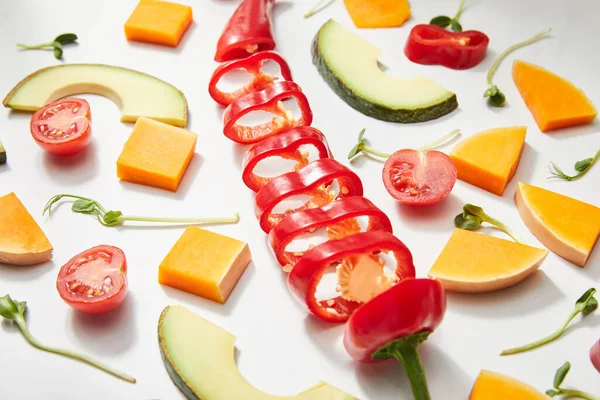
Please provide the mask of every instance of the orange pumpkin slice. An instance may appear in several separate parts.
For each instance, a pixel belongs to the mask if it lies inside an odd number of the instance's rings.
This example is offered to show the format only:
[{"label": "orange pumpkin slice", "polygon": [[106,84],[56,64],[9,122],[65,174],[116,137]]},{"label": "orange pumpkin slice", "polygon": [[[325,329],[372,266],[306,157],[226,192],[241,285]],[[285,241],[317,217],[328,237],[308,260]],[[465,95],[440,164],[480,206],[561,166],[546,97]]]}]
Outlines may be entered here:
[{"label": "orange pumpkin slice", "polygon": [[450,157],[456,166],[459,179],[500,196],[504,193],[505,188],[514,176],[520,160],[525,141],[526,127],[522,126],[515,126],[488,130],[474,135],[458,143],[452,151]]},{"label": "orange pumpkin slice", "polygon": [[402,25],[411,17],[411,9],[408,0],[344,0],[344,4],[354,23],[357,28],[380,28],[397,27]]},{"label": "orange pumpkin slice", "polygon": [[582,90],[578,89],[569,81],[541,67],[532,64],[516,60],[513,66],[513,79],[522,97],[533,116],[539,128],[543,132],[588,123],[594,120],[597,115],[597,110]]},{"label": "orange pumpkin slice", "polygon": [[531,232],[547,247],[555,253],[581,267],[585,265],[600,235],[600,208],[584,202],[541,188],[519,182],[515,197],[516,206],[523,220]]},{"label": "orange pumpkin slice", "polygon": [[46,236],[39,226],[21,202],[14,193],[10,193],[0,198],[0,263],[16,265],[30,265],[42,263],[51,260],[53,248]]},{"label": "orange pumpkin slice", "polygon": [[543,394],[532,387],[522,382],[504,375],[490,371],[482,370],[479,375],[472,389],[469,400],[506,400],[510,399],[515,400],[548,400],[551,398]]},{"label": "orange pumpkin slice", "polygon": [[548,254],[547,250],[532,247],[512,241],[457,228],[452,235],[428,274],[430,278],[438,279],[447,290],[459,292],[476,293],[488,292],[502,289],[519,283],[537,270],[545,259]]}]

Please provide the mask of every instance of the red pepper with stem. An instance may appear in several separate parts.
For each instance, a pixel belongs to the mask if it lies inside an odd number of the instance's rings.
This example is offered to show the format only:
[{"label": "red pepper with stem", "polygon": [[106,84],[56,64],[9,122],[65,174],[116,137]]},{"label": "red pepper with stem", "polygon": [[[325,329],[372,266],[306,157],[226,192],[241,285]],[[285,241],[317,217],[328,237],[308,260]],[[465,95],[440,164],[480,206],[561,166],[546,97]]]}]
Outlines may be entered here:
[{"label": "red pepper with stem", "polygon": [[429,279],[408,279],[402,281],[365,304],[351,315],[346,326],[344,337],[344,346],[353,359],[363,362],[370,362],[394,358],[401,362],[409,379],[415,400],[431,400],[424,371],[417,348],[442,322],[446,308],[445,292],[440,282]]},{"label": "red pepper with stem", "polygon": [[419,24],[412,29],[407,40],[404,51],[407,57],[412,61],[416,63],[429,65],[433,64],[440,65],[453,69],[461,70],[471,68],[477,65],[485,58],[489,44],[489,40],[488,36],[481,32],[472,30],[463,32],[450,32],[438,26],[429,24]]},{"label": "red pepper with stem", "polygon": [[[325,242],[307,251],[299,260],[288,275],[288,286],[293,295],[303,304],[307,306],[309,311],[322,320],[335,323],[345,322],[351,314],[363,304],[369,304],[375,296],[402,280],[415,277],[415,270],[411,253],[407,247],[389,231],[370,231],[355,234],[339,240]],[[316,296],[317,288],[327,269],[336,265],[338,284],[337,291],[341,292],[341,296],[319,301]],[[387,275],[384,271],[384,261],[377,255],[382,252],[386,253],[391,251],[396,261],[395,275]]]},{"label": "red pepper with stem", "polygon": [[[231,61],[220,65],[214,72],[209,83],[209,93],[214,100],[221,105],[227,106],[240,97],[247,94],[263,90],[276,81],[277,77],[263,71],[264,64],[268,61],[273,61],[278,64],[282,79],[286,81],[292,81],[292,77],[290,69],[287,63],[280,55],[273,51],[261,51],[243,59]],[[237,70],[243,70],[252,75],[252,79],[244,86],[231,92],[224,92],[217,88],[221,79],[229,73]]]},{"label": "red pepper with stem", "polygon": [[[235,142],[245,144],[255,143],[265,138],[298,126],[309,126],[312,122],[313,116],[307,99],[298,85],[290,81],[284,81],[275,83],[261,91],[248,94],[237,99],[226,108],[223,115],[224,123],[224,135]],[[272,120],[255,126],[247,126],[238,124],[238,120],[251,112],[261,110],[276,114]],[[289,110],[284,109],[283,100],[296,99],[302,115],[299,119],[295,119]]]},{"label": "red pepper with stem", "polygon": [[247,187],[256,192],[272,179],[254,174],[254,170],[260,162],[270,157],[278,157],[296,161],[296,165],[292,169],[293,172],[309,164],[306,152],[301,151],[301,146],[310,145],[316,148],[318,158],[333,158],[325,137],[318,129],[307,126],[300,126],[274,136],[267,137],[254,145],[246,152],[243,161],[243,180]]},{"label": "red pepper with stem", "polygon": [[214,59],[218,62],[223,62],[246,57],[258,51],[267,50],[273,50],[275,47],[275,41],[273,37],[271,20],[272,12],[275,0],[243,0],[229,20],[222,33],[217,44],[216,53]]},{"label": "red pepper with stem", "polygon": [[[346,197],[363,195],[363,187],[360,178],[352,171],[335,160],[327,158],[314,161],[297,171],[290,172],[276,177],[269,182],[255,195],[255,213],[264,232],[267,233],[287,215],[301,210],[320,207],[342,198]],[[311,195],[312,197],[309,201],[300,207],[280,213],[273,213],[274,208],[284,200],[297,195]],[[332,190],[331,185],[335,180],[339,184],[339,190],[337,194]]]},{"label": "red pepper with stem", "polygon": [[365,231],[380,230],[392,233],[393,229],[389,218],[369,200],[361,196],[353,196],[338,200],[319,208],[308,209],[292,213],[284,218],[271,231],[268,238],[271,248],[285,272],[289,272],[303,255],[304,251],[287,251],[286,247],[295,239],[302,235],[320,228],[326,228],[328,239],[333,240],[338,240],[362,231],[357,219],[359,217],[368,217],[368,224]]}]

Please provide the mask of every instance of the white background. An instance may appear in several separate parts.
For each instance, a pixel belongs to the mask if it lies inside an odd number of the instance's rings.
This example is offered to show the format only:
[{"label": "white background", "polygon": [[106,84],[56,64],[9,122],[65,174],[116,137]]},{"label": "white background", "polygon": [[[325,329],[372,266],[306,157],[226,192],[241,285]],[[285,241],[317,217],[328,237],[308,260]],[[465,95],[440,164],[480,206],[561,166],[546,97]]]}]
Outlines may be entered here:
[{"label": "white background", "polygon": [[[28,302],[30,330],[43,342],[81,350],[134,375],[139,383],[130,385],[79,363],[32,349],[9,323],[0,324],[0,399],[182,399],[161,364],[156,334],[158,316],[166,305],[181,304],[237,335],[238,363],[243,375],[260,389],[275,394],[294,394],[323,379],[362,399],[411,399],[409,384],[396,361],[366,366],[352,362],[342,346],[343,326],[326,325],[307,315],[291,296],[253,214],[253,194],[241,182],[240,167],[243,150],[222,136],[221,111],[206,93],[207,82],[216,65],[212,59],[219,34],[238,1],[192,0],[195,22],[177,49],[126,42],[122,26],[135,6],[136,0],[74,1],[0,1],[0,96],[5,94],[26,75],[42,67],[58,64],[50,52],[17,52],[15,42],[39,43],[65,31],[78,33],[81,45],[65,48],[65,62],[106,63],[141,70],[172,83],[187,95],[191,117],[189,129],[199,134],[197,152],[177,194],[118,181],[114,164],[133,125],[119,123],[119,110],[106,99],[88,95],[93,115],[93,144],[83,153],[70,158],[53,158],[40,149],[29,136],[29,115],[0,110],[0,135],[8,152],[8,165],[0,167],[0,196],[14,190],[41,225],[55,248],[53,262],[33,267],[0,267],[0,292]],[[532,245],[540,245],[522,223],[511,199],[519,179],[599,205],[600,165],[583,179],[570,183],[545,181],[550,160],[568,169],[576,161],[593,155],[600,145],[599,123],[547,134],[540,133],[511,79],[511,62],[516,58],[540,64],[570,79],[600,106],[599,53],[598,49],[600,2],[586,0],[468,1],[462,20],[463,27],[483,30],[491,37],[489,56],[473,70],[461,71],[410,63],[402,52],[410,27],[440,14],[454,15],[457,1],[413,1],[413,18],[401,29],[361,30],[359,34],[381,48],[389,73],[400,76],[424,74],[457,93],[461,108],[447,117],[423,124],[407,125],[378,122],[351,109],[328,88],[311,63],[310,46],[313,35],[330,16],[354,30],[341,1],[307,21],[302,18],[311,1],[281,3],[274,14],[277,45],[309,99],[315,116],[314,125],[325,133],[335,154],[342,163],[361,127],[366,127],[372,145],[385,151],[419,146],[459,127],[466,136],[489,128],[522,124],[528,127],[527,142],[518,171],[502,198],[459,181],[451,195],[441,204],[424,210],[399,207],[382,187],[381,165],[363,157],[352,164],[365,185],[365,194],[391,217],[397,236],[412,249],[419,277],[425,275],[453,231],[453,219],[465,202],[476,203],[511,226]],[[600,251],[596,249],[583,270],[550,253],[540,273],[511,289],[484,295],[449,295],[446,320],[421,348],[433,399],[466,399],[477,373],[483,368],[509,374],[543,390],[550,388],[556,368],[568,359],[574,365],[565,385],[600,394],[600,378],[588,360],[588,350],[600,336],[600,315],[577,323],[564,338],[542,349],[508,358],[499,358],[500,350],[544,336],[561,324],[580,295],[600,278]],[[72,214],[65,204],[50,219],[40,215],[47,198],[62,191],[94,197],[108,207],[139,215],[214,216],[242,213],[240,225],[210,228],[248,242],[254,259],[225,306],[157,284],[157,267],[184,228],[105,228],[86,216]],[[100,243],[120,246],[128,257],[130,293],[122,308],[104,316],[85,316],[69,308],[56,293],[55,281],[59,268],[75,254]],[[553,36],[518,52],[503,63],[494,80],[508,97],[504,109],[489,109],[482,97],[487,69],[501,50],[551,26]]]}]

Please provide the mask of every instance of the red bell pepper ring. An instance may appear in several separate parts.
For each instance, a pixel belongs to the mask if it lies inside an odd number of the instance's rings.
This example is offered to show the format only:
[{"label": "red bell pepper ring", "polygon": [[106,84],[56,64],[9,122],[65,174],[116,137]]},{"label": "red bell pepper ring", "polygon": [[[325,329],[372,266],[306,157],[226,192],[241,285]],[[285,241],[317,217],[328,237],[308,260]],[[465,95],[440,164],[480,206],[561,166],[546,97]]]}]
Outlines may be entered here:
[{"label": "red bell pepper ring", "polygon": [[[273,84],[262,91],[250,93],[235,100],[224,110],[224,134],[233,141],[244,144],[255,143],[265,138],[298,126],[307,126],[312,123],[313,115],[306,97],[299,86],[295,83],[290,81],[282,81]],[[246,126],[236,123],[239,119],[250,112],[259,110],[266,111],[276,115],[271,121],[254,126]],[[288,111],[284,109],[282,100],[296,99],[302,116],[298,119],[293,118]]]},{"label": "red bell pepper ring", "polygon": [[222,33],[217,44],[217,48],[214,60],[218,62],[223,62],[246,57],[258,51],[267,50],[273,50],[276,44],[273,37],[271,20],[272,12],[275,0],[243,0],[229,20]]},{"label": "red bell pepper ring", "polygon": [[345,328],[344,345],[351,357],[362,362],[370,362],[387,359],[392,357],[396,358],[402,363],[410,381],[415,400],[430,400],[426,379],[417,348],[442,322],[446,308],[446,298],[444,289],[438,281],[429,279],[407,279],[375,297],[351,315]]},{"label": "red bell pepper ring", "polygon": [[459,70],[472,68],[478,64],[485,58],[489,43],[489,37],[480,31],[451,32],[438,26],[429,24],[419,24],[412,29],[407,40],[404,51],[407,57],[413,62],[426,65],[437,64],[453,69]]},{"label": "red bell pepper ring", "polygon": [[[329,241],[319,245],[307,251],[299,260],[288,275],[288,286],[293,295],[302,303],[306,305],[309,311],[321,320],[336,323],[345,322],[351,314],[365,303],[344,295],[324,300],[317,300],[316,295],[317,287],[327,269],[333,265],[341,263],[342,268],[360,259],[359,257],[379,257],[375,255],[381,252],[393,252],[396,262],[395,277],[399,280],[415,277],[415,270],[410,250],[390,232],[382,231],[370,231],[355,234],[339,240]],[[375,277],[378,282],[383,282],[382,278],[387,280],[388,286],[395,283],[383,275],[383,266],[381,266],[381,275]],[[360,280],[360,284],[367,280],[362,272],[356,279]],[[349,267],[347,271],[352,275],[353,267],[359,268],[355,265]],[[340,274],[338,269],[338,283],[341,287]],[[355,284],[350,282],[349,287]],[[366,299],[367,304],[371,303]]]},{"label": "red bell pepper ring", "polygon": [[283,267],[285,272],[289,272],[305,252],[292,252],[286,250],[287,245],[300,236],[326,226],[329,240],[338,240],[362,231],[356,217],[368,217],[368,224],[365,231],[380,230],[392,233],[393,229],[389,218],[367,198],[358,196],[344,198],[326,205],[322,207],[295,212],[287,216],[270,231],[268,239],[272,250],[278,261]]},{"label": "red bell pepper ring", "polygon": [[[360,178],[352,171],[333,159],[326,158],[314,161],[299,170],[280,175],[269,181],[255,196],[255,213],[260,222],[261,229],[267,233],[287,215],[301,210],[320,207],[342,198],[346,197],[363,195],[363,187]],[[274,208],[284,200],[293,196],[302,194],[314,196],[313,198],[301,207],[281,213],[273,213]],[[329,188],[335,179],[340,187],[337,195]]]},{"label": "red bell pepper ring", "polygon": [[307,126],[300,126],[274,136],[267,137],[256,144],[247,151],[243,160],[243,180],[247,187],[257,193],[266,183],[273,179],[256,175],[253,171],[260,162],[270,157],[277,156],[286,159],[293,160],[297,162],[291,171],[295,171],[307,165],[309,160],[304,153],[300,150],[301,146],[307,145],[311,145],[316,148],[318,158],[333,158],[325,137],[318,129]]},{"label": "red bell pepper ring", "polygon": [[[288,81],[292,81],[292,77],[290,69],[287,63],[280,55],[273,51],[261,51],[243,59],[231,61],[220,65],[214,72],[209,83],[209,93],[216,102],[224,106],[227,106],[240,97],[246,94],[262,90],[274,83],[277,78],[270,74],[263,71],[262,67],[267,61],[271,60],[277,63],[279,67],[282,79]],[[222,77],[235,70],[244,70],[252,75],[252,79],[244,86],[232,92],[224,92],[218,89],[218,84]]]}]

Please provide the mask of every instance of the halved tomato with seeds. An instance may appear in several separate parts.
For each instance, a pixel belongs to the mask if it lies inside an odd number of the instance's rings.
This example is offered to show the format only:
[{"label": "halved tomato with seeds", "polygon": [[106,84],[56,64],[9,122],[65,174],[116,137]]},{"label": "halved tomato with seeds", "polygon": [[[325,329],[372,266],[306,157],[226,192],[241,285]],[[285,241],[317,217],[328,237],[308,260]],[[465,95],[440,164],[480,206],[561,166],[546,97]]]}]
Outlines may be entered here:
[{"label": "halved tomato with seeds", "polygon": [[77,98],[68,98],[59,100],[44,107],[36,111],[32,117],[30,124],[30,130],[33,137],[40,147],[53,154],[61,156],[66,156],[74,154],[84,149],[91,142],[91,113],[89,104],[86,100]]},{"label": "halved tomato with seeds", "polygon": [[383,169],[383,182],[391,196],[402,204],[414,206],[427,206],[435,204],[446,198],[453,188],[457,179],[457,170],[452,160],[446,154],[436,150],[420,151],[409,149],[402,149],[392,154],[387,160]]},{"label": "halved tomato with seeds", "polygon": [[68,304],[81,312],[95,314],[107,312],[117,308],[125,299],[127,292],[127,268],[125,255],[121,249],[113,246],[101,245],[87,250],[75,256],[62,267],[57,277],[57,289],[62,299]]}]

